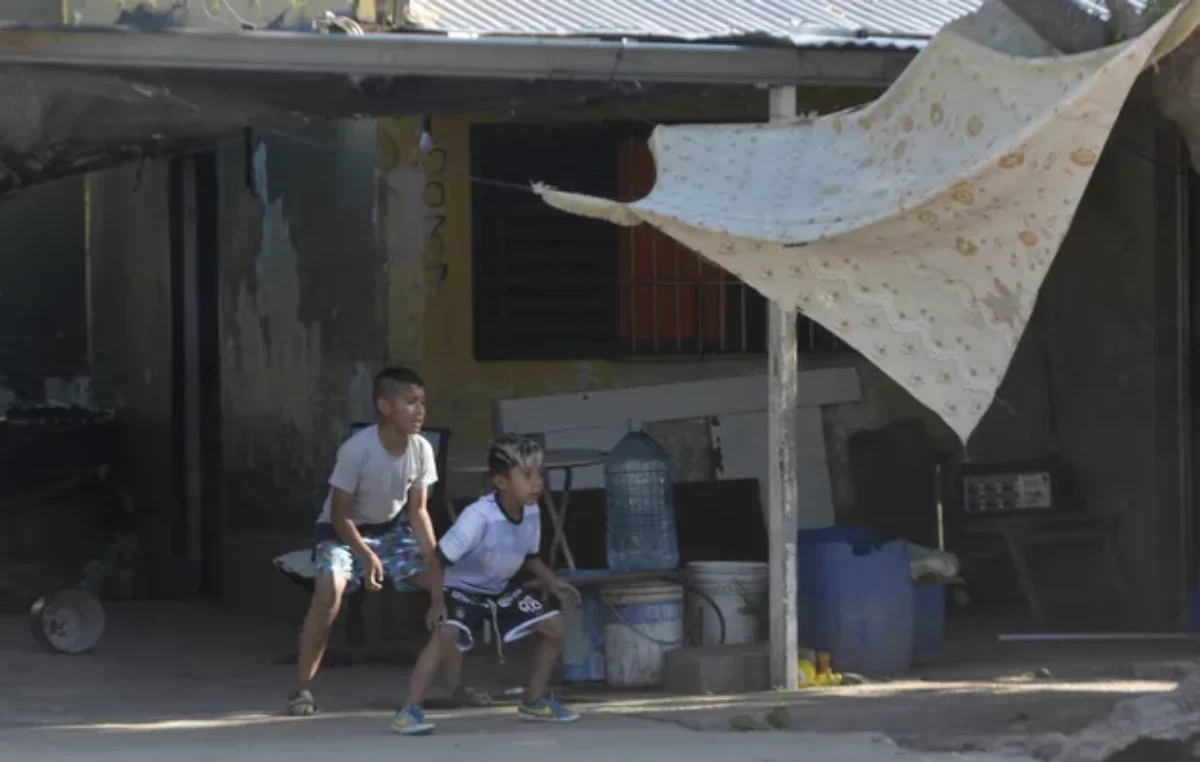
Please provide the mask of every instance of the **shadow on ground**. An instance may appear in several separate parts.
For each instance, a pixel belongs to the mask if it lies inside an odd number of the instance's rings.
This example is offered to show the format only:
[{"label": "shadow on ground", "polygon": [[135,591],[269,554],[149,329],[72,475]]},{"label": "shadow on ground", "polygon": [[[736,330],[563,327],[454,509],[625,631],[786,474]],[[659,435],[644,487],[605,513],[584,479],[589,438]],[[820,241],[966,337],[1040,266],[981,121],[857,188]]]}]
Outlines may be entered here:
[{"label": "shadow on ground", "polygon": [[[1165,661],[1176,654],[1131,654],[1127,648],[1082,659],[1080,650],[1037,652],[983,656],[926,672],[923,678],[842,688],[728,697],[672,697],[654,693],[572,688],[566,695],[594,724],[635,720],[705,731],[748,729],[834,734],[884,734],[908,747],[944,750],[972,749],[973,739],[1073,733],[1108,714],[1120,699],[1173,690],[1183,672]],[[295,628],[225,615],[196,606],[145,604],[114,608],[102,647],[84,656],[52,655],[32,642],[24,618],[0,619],[0,670],[6,689],[0,692],[0,731],[70,729],[141,736],[147,731],[206,732],[246,741],[292,721],[279,716],[294,670],[273,661],[294,646]],[[297,740],[366,728],[385,728],[389,713],[402,701],[408,669],[387,665],[358,665],[324,672],[315,691],[325,717],[292,727]],[[478,648],[467,668],[469,681],[497,693],[522,681],[528,662],[524,648],[507,646],[502,667],[494,650]],[[509,732],[513,726],[511,705],[490,709],[432,713],[436,719],[480,732]]]}]

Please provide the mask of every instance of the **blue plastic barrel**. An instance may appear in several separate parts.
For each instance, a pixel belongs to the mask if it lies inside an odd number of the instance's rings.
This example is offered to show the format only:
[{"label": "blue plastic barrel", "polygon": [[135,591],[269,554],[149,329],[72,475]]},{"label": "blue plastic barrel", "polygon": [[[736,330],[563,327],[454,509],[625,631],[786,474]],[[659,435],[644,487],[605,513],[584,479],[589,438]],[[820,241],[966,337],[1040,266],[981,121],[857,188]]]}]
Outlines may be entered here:
[{"label": "blue plastic barrel", "polygon": [[911,667],[914,641],[913,594],[906,544],[900,541],[881,543],[866,530],[854,527],[837,527],[826,529],[801,531],[798,535],[797,562],[797,599],[801,647],[831,653],[835,669],[875,676],[899,674]]},{"label": "blue plastic barrel", "polygon": [[921,583],[913,585],[913,623],[914,627],[913,662],[918,665],[931,664],[940,656],[944,640],[946,615],[946,590],[944,585],[935,583]]}]

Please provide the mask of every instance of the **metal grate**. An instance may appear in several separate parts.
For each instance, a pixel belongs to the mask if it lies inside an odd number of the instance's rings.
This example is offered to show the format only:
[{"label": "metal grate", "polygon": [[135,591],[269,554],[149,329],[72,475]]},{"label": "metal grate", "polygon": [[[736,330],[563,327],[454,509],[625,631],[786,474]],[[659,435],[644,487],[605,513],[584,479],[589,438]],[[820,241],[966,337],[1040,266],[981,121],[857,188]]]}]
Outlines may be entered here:
[{"label": "metal grate", "polygon": [[[731,274],[649,225],[621,228],[552,210],[530,195],[479,182],[473,192],[473,222],[475,230],[476,356],[480,359],[572,359],[671,355],[762,354],[766,346],[766,300]],[[483,179],[515,183],[539,180],[591,194],[632,200],[645,196],[655,184],[654,164],[646,142],[649,130],[643,125],[526,125],[501,124],[472,127],[473,174]],[[836,337],[802,316],[797,323],[800,353],[824,353],[844,349]]]},{"label": "metal grate", "polygon": [[[629,354],[759,353],[765,350],[765,300],[758,293],[724,270],[651,226],[643,225],[623,230],[619,248],[619,306],[621,342]],[[620,144],[620,197],[632,200],[647,195],[655,183],[655,171],[651,153],[644,139],[627,139]]]}]

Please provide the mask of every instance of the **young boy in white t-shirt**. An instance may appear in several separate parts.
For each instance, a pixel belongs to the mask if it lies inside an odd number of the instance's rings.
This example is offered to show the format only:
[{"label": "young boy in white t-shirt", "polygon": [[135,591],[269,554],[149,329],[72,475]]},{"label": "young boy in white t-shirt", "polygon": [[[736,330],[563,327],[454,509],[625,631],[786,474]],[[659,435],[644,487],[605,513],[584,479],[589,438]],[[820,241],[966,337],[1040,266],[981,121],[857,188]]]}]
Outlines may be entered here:
[{"label": "young boy in white t-shirt", "polygon": [[556,576],[539,558],[541,536],[538,504],[543,486],[541,471],[542,450],[534,441],[509,435],[495,440],[489,450],[488,463],[495,491],[466,508],[438,545],[434,561],[428,565],[431,588],[444,584],[445,599],[433,596],[426,622],[434,634],[414,667],[407,704],[395,717],[391,728],[402,735],[422,735],[434,730],[421,708],[426,688],[442,662],[449,644],[464,652],[474,646],[474,632],[486,626],[492,629],[500,643],[512,643],[536,632],[539,638],[534,655],[531,675],[517,711],[523,719],[570,724],[579,717],[546,692],[550,675],[563,647],[564,625],[555,604],[545,604],[511,582],[522,568],[534,574],[560,603],[578,605],[579,591]]}]

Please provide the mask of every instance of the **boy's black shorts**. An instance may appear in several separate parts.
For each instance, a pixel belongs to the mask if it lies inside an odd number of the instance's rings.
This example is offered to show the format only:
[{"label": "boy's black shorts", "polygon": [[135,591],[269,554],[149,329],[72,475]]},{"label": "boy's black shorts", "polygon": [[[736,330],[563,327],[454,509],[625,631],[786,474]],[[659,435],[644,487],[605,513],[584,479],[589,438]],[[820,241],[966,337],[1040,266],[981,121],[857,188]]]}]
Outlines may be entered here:
[{"label": "boy's black shorts", "polygon": [[545,603],[518,587],[510,587],[498,595],[494,595],[451,589],[445,589],[446,625],[459,629],[458,648],[462,651],[469,651],[474,646],[474,633],[481,631],[484,627],[493,628],[502,643],[512,643],[530,634],[539,623],[559,615],[557,603]]}]

